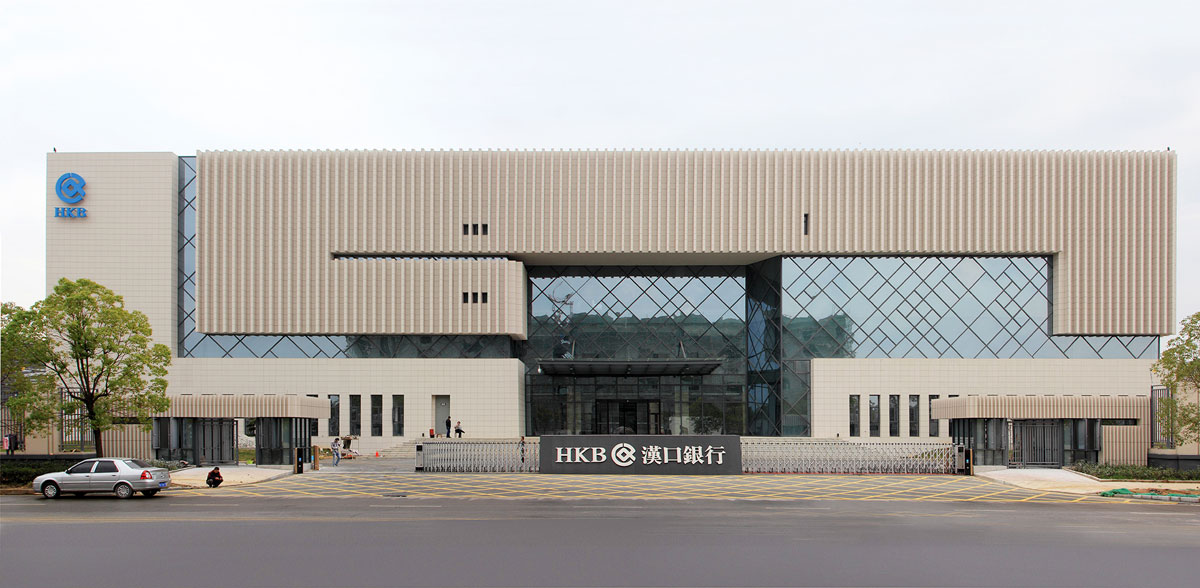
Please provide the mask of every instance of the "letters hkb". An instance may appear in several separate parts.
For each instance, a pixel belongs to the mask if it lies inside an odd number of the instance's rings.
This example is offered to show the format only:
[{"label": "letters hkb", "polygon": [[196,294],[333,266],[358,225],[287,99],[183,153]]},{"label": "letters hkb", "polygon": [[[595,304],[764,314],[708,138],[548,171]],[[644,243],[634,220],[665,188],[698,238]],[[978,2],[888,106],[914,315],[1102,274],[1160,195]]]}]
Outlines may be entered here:
[{"label": "letters hkb", "polygon": [[556,463],[604,463],[607,459],[607,450],[602,447],[557,447]]},{"label": "letters hkb", "polygon": [[55,217],[64,218],[85,218],[87,215],[87,211],[85,208],[77,207],[55,207]]}]

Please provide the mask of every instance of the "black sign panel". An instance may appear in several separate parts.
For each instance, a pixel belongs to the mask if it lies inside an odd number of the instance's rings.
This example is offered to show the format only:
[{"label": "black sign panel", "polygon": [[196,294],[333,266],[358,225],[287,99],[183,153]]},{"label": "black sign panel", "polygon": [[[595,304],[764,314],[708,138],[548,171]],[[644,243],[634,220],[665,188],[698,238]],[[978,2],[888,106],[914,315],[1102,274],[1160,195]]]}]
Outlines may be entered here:
[{"label": "black sign panel", "polygon": [[634,435],[559,435],[540,437],[540,472],[560,474],[688,474],[705,475],[742,473],[740,437],[731,435],[709,436]]}]

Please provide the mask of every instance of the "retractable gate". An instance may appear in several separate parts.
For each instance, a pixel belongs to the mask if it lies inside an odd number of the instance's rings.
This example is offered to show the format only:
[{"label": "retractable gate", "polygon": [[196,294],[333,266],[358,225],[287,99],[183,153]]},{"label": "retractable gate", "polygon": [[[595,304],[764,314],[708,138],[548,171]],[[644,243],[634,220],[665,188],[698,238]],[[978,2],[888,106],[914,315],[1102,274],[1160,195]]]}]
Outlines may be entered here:
[{"label": "retractable gate", "polygon": [[1060,420],[1013,420],[1011,436],[1012,441],[1009,467],[1037,467],[1058,468],[1063,466],[1063,428]]},{"label": "retractable gate", "polygon": [[[741,471],[745,473],[880,473],[951,474],[957,471],[955,445],[945,442],[894,443],[771,438],[741,438]],[[530,439],[525,441],[503,440],[425,440],[419,447],[419,470],[429,472],[539,472],[540,439]]]}]

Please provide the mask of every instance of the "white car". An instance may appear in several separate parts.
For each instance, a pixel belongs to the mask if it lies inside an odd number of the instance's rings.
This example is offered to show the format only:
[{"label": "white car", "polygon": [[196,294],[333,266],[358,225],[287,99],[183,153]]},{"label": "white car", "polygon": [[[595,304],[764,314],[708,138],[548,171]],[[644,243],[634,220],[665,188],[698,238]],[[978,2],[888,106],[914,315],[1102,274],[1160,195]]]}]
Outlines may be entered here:
[{"label": "white car", "polygon": [[114,492],[118,498],[129,498],[136,492],[140,492],[147,497],[151,497],[170,486],[171,480],[167,469],[152,466],[142,460],[127,458],[96,458],[79,462],[63,472],[48,473],[37,477],[33,482],[33,489],[48,499],[58,498],[63,492],[78,495],[96,492]]}]

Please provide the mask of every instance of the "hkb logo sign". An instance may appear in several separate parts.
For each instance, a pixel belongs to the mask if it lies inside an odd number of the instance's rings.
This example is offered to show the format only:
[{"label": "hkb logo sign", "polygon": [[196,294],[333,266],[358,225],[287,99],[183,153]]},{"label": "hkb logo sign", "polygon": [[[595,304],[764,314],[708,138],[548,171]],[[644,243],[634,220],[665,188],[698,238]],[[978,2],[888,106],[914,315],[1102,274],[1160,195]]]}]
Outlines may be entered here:
[{"label": "hkb logo sign", "polygon": [[[87,183],[80,175],[73,173],[64,173],[57,180],[55,190],[59,199],[67,204],[75,204],[80,202],[86,194],[83,188]],[[65,218],[86,218],[86,209],[81,207],[56,207],[54,216]]]},{"label": "hkb logo sign", "polygon": [[654,435],[586,436],[541,436],[540,469],[543,473],[676,474],[741,474],[740,441],[737,436],[680,436]]},{"label": "hkb logo sign", "polygon": [[73,173],[64,173],[58,180],[56,184],[56,192],[60,200],[68,204],[74,204],[80,202],[86,194],[83,187],[86,183],[80,175]]},{"label": "hkb logo sign", "polygon": [[635,460],[636,451],[632,445],[626,443],[622,443],[613,447],[612,452],[612,459],[615,464],[622,467],[627,467],[633,464]]}]

